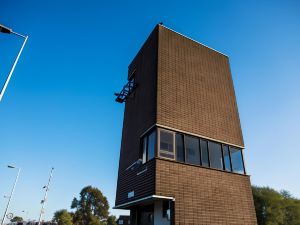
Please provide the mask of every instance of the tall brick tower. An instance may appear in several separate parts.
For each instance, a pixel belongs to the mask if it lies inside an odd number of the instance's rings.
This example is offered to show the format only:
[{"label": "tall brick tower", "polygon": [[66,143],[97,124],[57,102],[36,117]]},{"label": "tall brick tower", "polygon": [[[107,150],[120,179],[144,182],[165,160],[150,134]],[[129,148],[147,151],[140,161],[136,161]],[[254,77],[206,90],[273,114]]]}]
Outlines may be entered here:
[{"label": "tall brick tower", "polygon": [[257,225],[250,180],[245,170],[243,157],[244,145],[235,95],[229,64],[229,60],[227,56],[178,33],[162,25],[157,25],[129,66],[128,73],[128,82],[120,93],[116,94],[116,102],[125,102],[125,108],[115,208],[120,209],[129,209],[131,215],[130,219],[131,225],[236,225]]}]

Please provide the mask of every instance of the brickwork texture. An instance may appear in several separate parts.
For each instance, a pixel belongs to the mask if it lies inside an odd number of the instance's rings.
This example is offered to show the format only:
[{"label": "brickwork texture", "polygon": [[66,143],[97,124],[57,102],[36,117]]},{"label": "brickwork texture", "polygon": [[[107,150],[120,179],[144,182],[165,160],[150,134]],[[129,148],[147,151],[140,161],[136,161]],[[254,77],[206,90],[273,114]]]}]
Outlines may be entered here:
[{"label": "brickwork texture", "polygon": [[172,162],[167,160],[156,159],[156,195],[175,197],[175,225],[256,225],[256,218],[249,176],[228,173],[184,164]]},{"label": "brickwork texture", "polygon": [[244,146],[237,106],[230,70],[228,57],[221,54],[172,31],[162,26],[159,26],[158,63],[157,92],[157,123],[163,125],[200,135],[221,141],[241,146]]}]

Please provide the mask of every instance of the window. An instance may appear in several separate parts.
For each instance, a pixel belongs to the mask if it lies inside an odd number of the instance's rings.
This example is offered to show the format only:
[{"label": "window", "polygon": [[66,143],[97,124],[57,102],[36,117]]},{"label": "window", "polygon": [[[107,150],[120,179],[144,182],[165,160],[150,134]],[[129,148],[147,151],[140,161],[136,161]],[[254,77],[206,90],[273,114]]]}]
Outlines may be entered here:
[{"label": "window", "polygon": [[142,158],[142,162],[144,163],[152,159],[155,155],[156,137],[156,130],[153,130],[153,131],[146,135],[142,138],[142,148],[141,152],[142,152],[141,156]]},{"label": "window", "polygon": [[238,149],[230,147],[230,151],[232,166],[232,171],[237,173],[244,174],[245,172],[243,160],[242,151],[241,149]]},{"label": "window", "polygon": [[159,145],[160,151],[160,156],[163,157],[171,159],[174,159],[174,133],[172,132],[160,129],[160,141]]},{"label": "window", "polygon": [[147,160],[147,141],[148,137],[146,135],[143,139],[143,149],[142,160],[144,164]]},{"label": "window", "polygon": [[227,145],[223,145],[223,152],[224,162],[225,170],[227,171],[231,171],[231,163],[230,158],[229,147]]},{"label": "window", "polygon": [[156,134],[155,129],[148,137],[148,141],[147,146],[148,150],[147,159],[148,161],[152,159],[153,157],[154,159],[155,153],[155,146],[156,140],[155,142],[156,137]]},{"label": "window", "polygon": [[223,169],[222,151],[221,144],[215,143],[217,142],[209,142],[209,147],[210,165],[211,167],[217,169]]},{"label": "window", "polygon": [[181,134],[176,134],[176,161],[183,162],[185,161],[185,154],[183,140],[183,135]]},{"label": "window", "polygon": [[199,140],[196,138],[189,136],[185,136],[185,144],[186,158],[186,162],[189,163],[193,164],[200,165],[200,159],[199,144]]},{"label": "window", "polygon": [[213,141],[210,141],[197,137],[161,128],[151,129],[146,135],[141,138],[141,149],[140,156],[143,162],[144,163],[152,159],[156,156],[167,159],[175,160],[179,162],[202,166],[241,174],[246,174],[245,171],[242,150],[225,144]]},{"label": "window", "polygon": [[201,154],[202,166],[210,167],[209,166],[209,161],[208,146],[208,142],[204,140],[201,139],[200,141],[201,149]]},{"label": "window", "polygon": [[123,220],[119,220],[119,225],[123,225]]}]

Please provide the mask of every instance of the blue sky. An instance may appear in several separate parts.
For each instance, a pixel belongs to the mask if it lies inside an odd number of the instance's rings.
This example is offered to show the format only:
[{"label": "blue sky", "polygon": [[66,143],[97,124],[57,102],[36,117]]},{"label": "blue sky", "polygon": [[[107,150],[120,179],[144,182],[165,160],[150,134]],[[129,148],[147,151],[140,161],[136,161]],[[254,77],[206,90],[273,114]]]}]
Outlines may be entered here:
[{"label": "blue sky", "polygon": [[[300,165],[299,161],[300,115],[300,62],[300,1],[121,1],[57,1],[22,1],[0,0],[0,23],[10,26],[16,31],[30,36],[29,40],[9,85],[0,107],[0,215],[2,215],[7,199],[1,197],[9,194],[16,171],[5,167],[9,162],[23,168],[9,212],[28,218],[37,219],[43,194],[42,187],[46,184],[51,166],[56,167],[46,208],[46,219],[52,218],[53,211],[64,208],[69,209],[72,200],[85,185],[92,185],[100,188],[108,198],[112,207],[114,203],[124,105],[115,103],[113,93],[119,90],[126,81],[127,67],[157,22],[163,21],[165,25],[194,39],[228,55],[230,60],[246,147],[245,154],[247,170],[254,185],[270,186],[278,190],[286,189],[300,199]],[[12,36],[0,34],[0,82],[3,82],[22,40]],[[111,210],[117,215],[121,211]],[[22,213],[23,209],[29,213]]]}]

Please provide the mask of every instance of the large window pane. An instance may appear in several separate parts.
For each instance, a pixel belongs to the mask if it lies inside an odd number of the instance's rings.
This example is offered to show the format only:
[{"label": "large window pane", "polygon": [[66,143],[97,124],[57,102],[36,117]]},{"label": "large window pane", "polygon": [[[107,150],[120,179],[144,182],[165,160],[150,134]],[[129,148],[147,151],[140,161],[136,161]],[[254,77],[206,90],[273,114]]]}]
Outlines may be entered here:
[{"label": "large window pane", "polygon": [[232,171],[238,173],[243,174],[245,173],[244,168],[243,160],[242,156],[242,152],[241,152],[242,150],[230,147],[230,151],[232,164]]},{"label": "large window pane", "polygon": [[203,140],[200,140],[201,150],[201,154],[202,166],[210,167],[209,166],[209,162],[208,149],[208,145],[207,141]]},{"label": "large window pane", "polygon": [[154,158],[155,152],[155,145],[156,133],[154,130],[148,137],[148,151],[147,160],[152,160],[150,159]]},{"label": "large window pane", "polygon": [[223,145],[223,152],[225,168],[226,171],[231,171],[231,165],[229,151],[229,147],[227,145]]},{"label": "large window pane", "polygon": [[213,142],[209,142],[209,147],[210,165],[211,167],[217,169],[223,169],[222,153],[222,149],[220,144]]},{"label": "large window pane", "polygon": [[185,161],[185,156],[183,141],[183,135],[181,134],[176,134],[176,161],[183,162]]},{"label": "large window pane", "polygon": [[189,163],[193,164],[200,165],[200,159],[199,144],[199,140],[190,136],[185,136],[185,144],[186,158],[186,162]]},{"label": "large window pane", "polygon": [[173,147],[174,139],[174,135],[173,133],[162,130],[160,130],[160,150],[165,151],[172,153],[174,152]]},{"label": "large window pane", "polygon": [[160,149],[160,156],[166,158],[173,159],[175,158],[174,153],[174,134],[175,133],[164,130],[160,130],[160,145],[159,143]]}]

